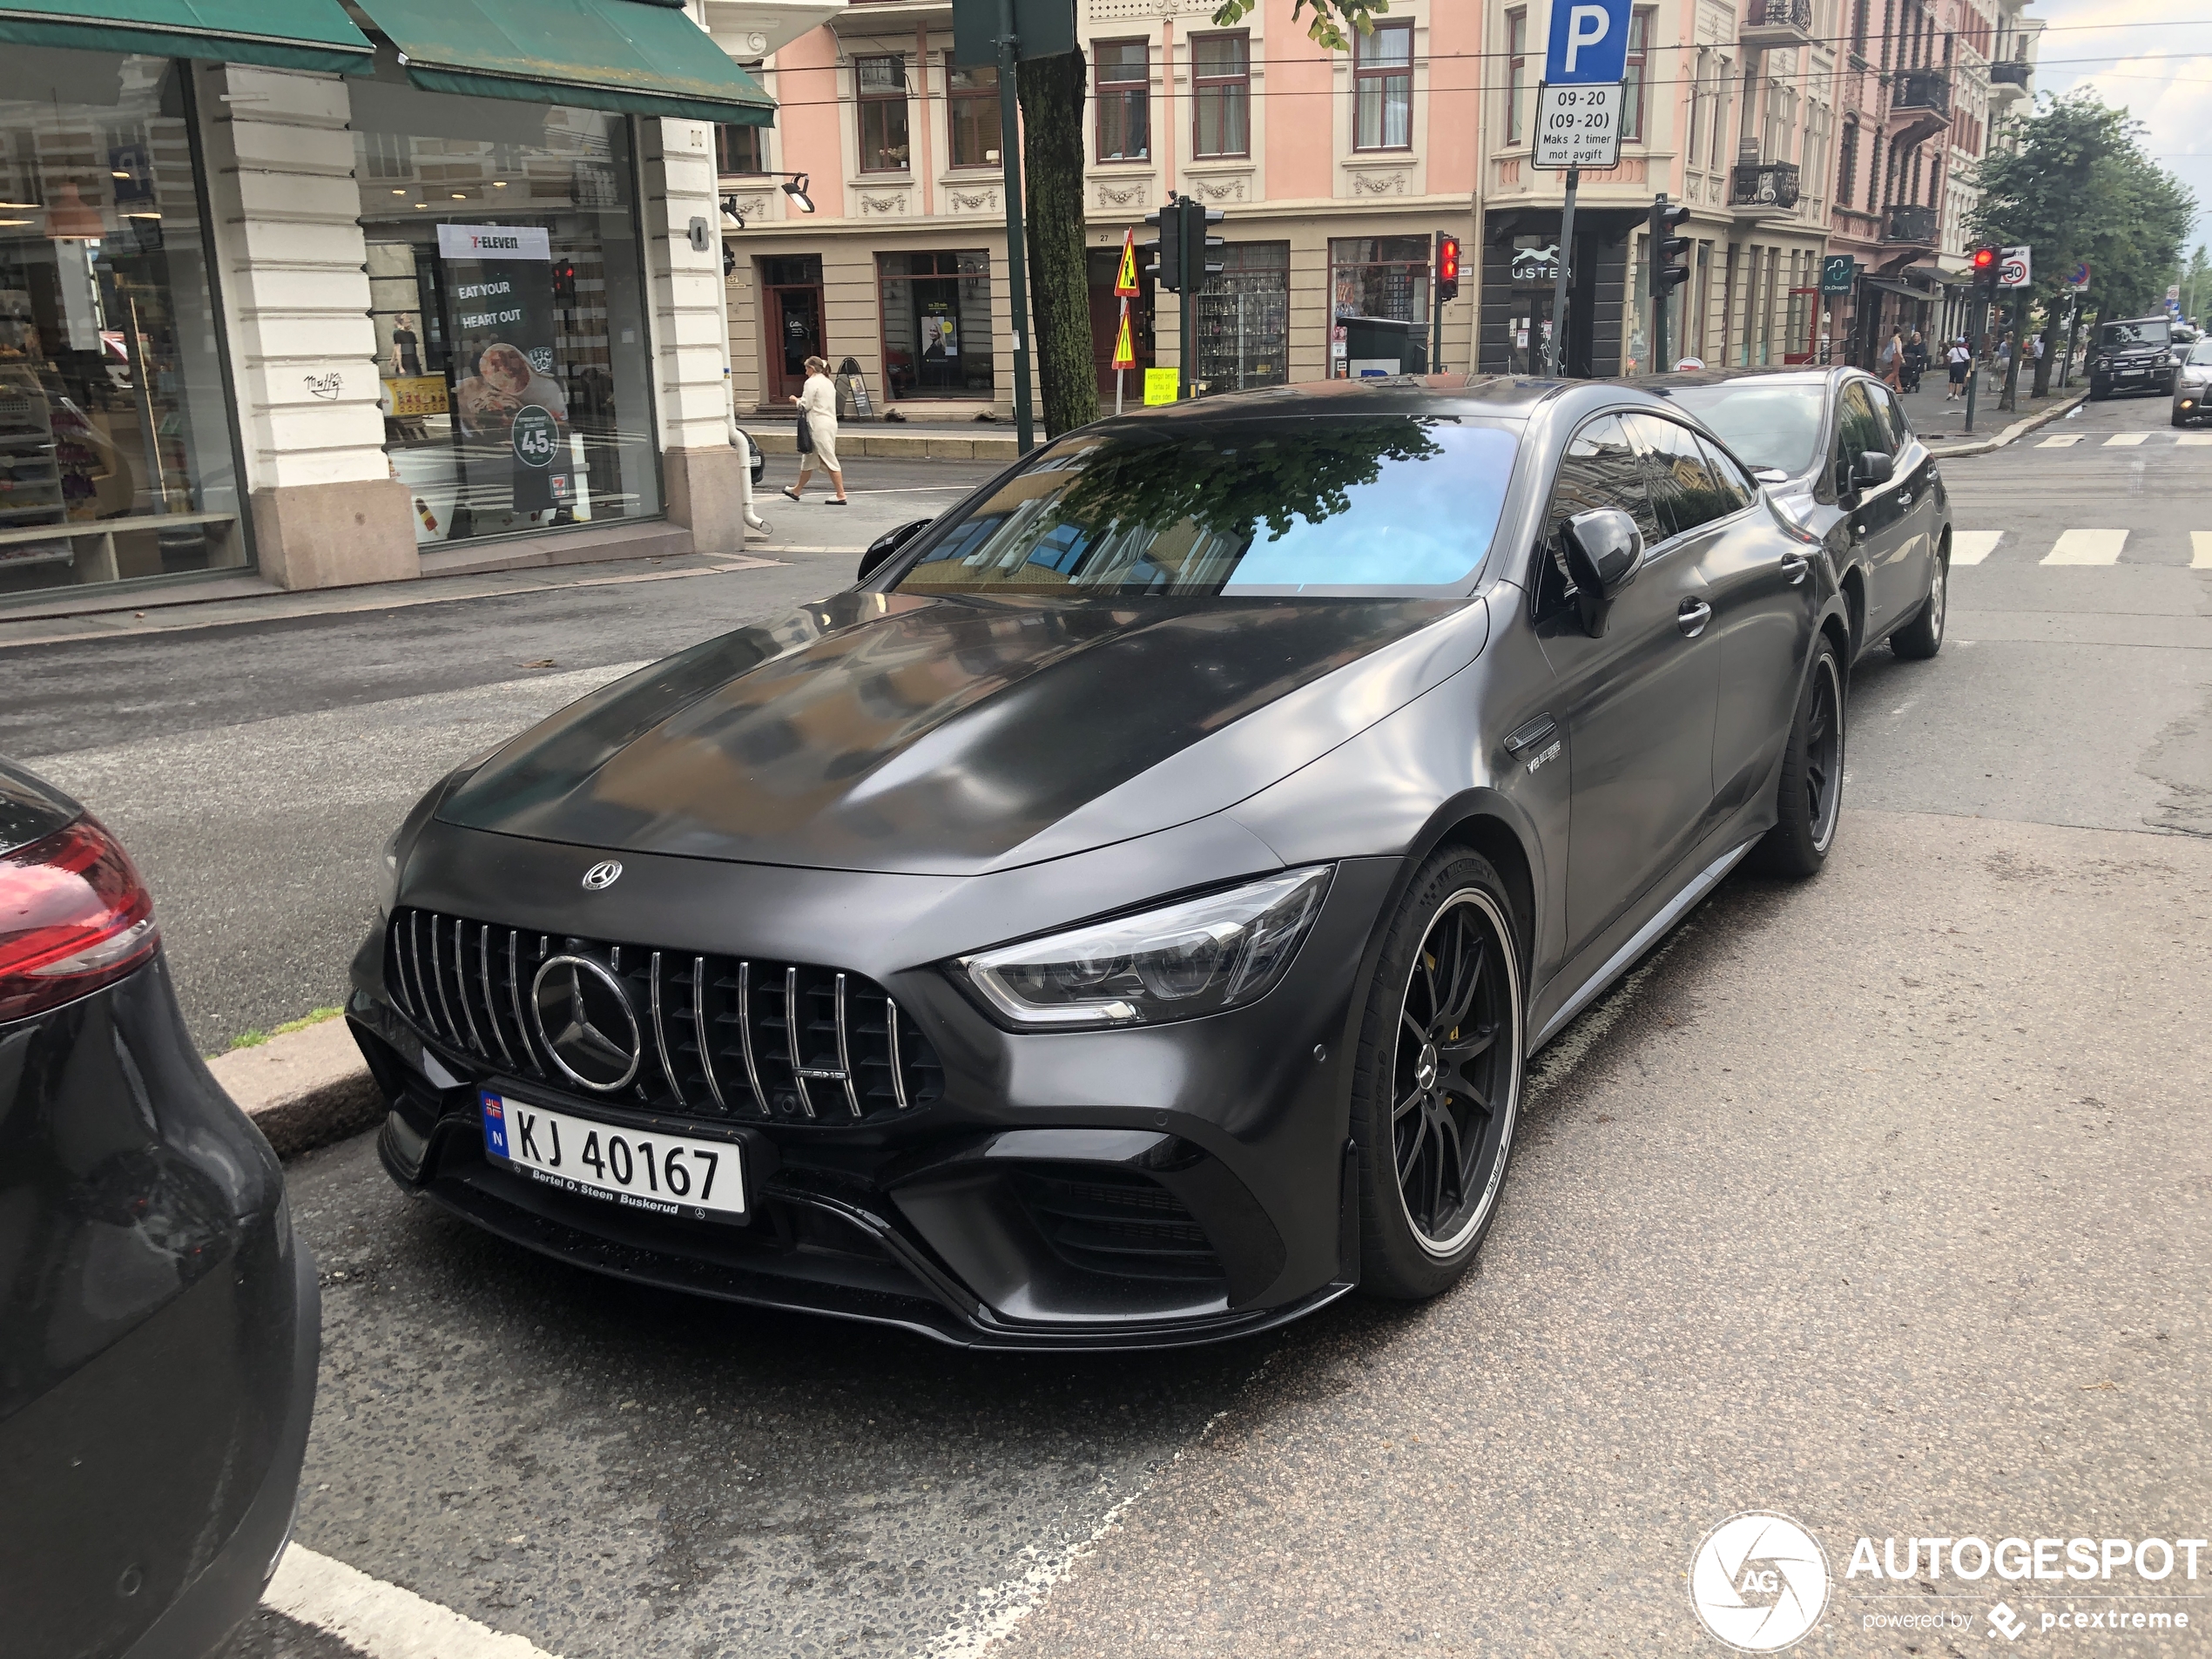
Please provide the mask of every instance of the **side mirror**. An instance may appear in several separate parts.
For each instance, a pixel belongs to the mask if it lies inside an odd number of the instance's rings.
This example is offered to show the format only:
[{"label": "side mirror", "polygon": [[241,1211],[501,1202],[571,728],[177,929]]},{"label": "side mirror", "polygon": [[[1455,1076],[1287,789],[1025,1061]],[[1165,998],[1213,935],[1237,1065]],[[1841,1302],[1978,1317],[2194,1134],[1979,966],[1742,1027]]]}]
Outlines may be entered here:
[{"label": "side mirror", "polygon": [[1568,573],[1575,582],[1582,626],[1590,637],[1602,637],[1610,601],[1632,581],[1642,565],[1645,551],[1642,535],[1630,515],[1617,509],[1600,509],[1575,515],[1567,523],[1564,537]]},{"label": "side mirror", "polygon": [[907,523],[892,529],[869,545],[864,553],[858,567],[857,580],[866,581],[908,541],[934,521],[924,519]]},{"label": "side mirror", "polygon": [[1893,458],[1885,453],[1871,451],[1859,454],[1853,462],[1851,475],[1852,487],[1858,491],[1880,487],[1892,482],[1894,473]]}]

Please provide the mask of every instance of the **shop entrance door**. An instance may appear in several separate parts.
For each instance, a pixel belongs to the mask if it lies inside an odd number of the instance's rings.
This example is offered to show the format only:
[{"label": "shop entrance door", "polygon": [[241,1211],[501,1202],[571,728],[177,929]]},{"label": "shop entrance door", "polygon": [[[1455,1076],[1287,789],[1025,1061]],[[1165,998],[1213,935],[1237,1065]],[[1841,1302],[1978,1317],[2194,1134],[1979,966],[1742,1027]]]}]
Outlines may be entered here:
[{"label": "shop entrance door", "polygon": [[1816,336],[1821,313],[1818,289],[1812,287],[1793,287],[1790,292],[1788,328],[1783,360],[1787,366],[1813,361],[1818,353]]},{"label": "shop entrance door", "polygon": [[810,355],[829,356],[825,347],[822,273],[818,255],[762,260],[760,266],[767,372],[764,378],[767,401],[776,404],[801,392],[806,378],[805,362]]},{"label": "shop entrance door", "polygon": [[966,388],[961,358],[960,284],[957,277],[914,278],[908,286],[914,314],[914,332],[919,346],[914,386],[920,393],[958,393]]},{"label": "shop entrance door", "polygon": [[1548,292],[1519,290],[1510,293],[1507,322],[1507,373],[1519,376],[1541,375],[1546,371],[1553,327],[1553,295]]}]

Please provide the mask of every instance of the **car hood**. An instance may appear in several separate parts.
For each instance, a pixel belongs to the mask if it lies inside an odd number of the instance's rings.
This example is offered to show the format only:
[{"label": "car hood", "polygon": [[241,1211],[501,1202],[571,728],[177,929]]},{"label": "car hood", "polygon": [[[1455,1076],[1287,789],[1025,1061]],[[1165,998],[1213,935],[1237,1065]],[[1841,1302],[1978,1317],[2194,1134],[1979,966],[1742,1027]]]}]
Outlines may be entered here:
[{"label": "car hood", "polygon": [[1473,660],[1487,634],[1482,601],[1393,598],[1086,599],[911,596],[853,591],[706,643],[601,690],[506,745],[438,807],[437,819],[455,826],[592,847],[796,866],[932,874],[974,873],[1056,857],[1170,826],[1223,809],[1314,759]]}]

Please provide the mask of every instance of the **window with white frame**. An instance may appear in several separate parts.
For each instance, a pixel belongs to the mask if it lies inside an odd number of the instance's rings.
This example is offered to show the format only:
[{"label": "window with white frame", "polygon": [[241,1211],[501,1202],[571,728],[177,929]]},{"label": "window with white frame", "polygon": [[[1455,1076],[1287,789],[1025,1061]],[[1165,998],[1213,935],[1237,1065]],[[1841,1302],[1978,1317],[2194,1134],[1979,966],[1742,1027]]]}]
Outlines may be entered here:
[{"label": "window with white frame", "polygon": [[1370,33],[1354,35],[1354,148],[1360,151],[1399,150],[1410,148],[1413,84],[1413,26],[1411,23],[1378,24]]},{"label": "window with white frame", "polygon": [[1505,145],[1515,146],[1528,140],[1529,63],[1527,54],[1528,35],[1528,12],[1524,9],[1515,9],[1506,13],[1506,34],[1507,54],[1507,96],[1505,101]]}]

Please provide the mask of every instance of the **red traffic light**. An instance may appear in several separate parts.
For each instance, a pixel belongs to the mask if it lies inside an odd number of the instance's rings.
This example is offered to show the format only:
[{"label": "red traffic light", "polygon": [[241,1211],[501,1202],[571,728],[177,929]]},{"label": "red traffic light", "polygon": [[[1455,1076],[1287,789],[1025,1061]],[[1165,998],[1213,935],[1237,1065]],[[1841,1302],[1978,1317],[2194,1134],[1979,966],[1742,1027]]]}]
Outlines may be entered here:
[{"label": "red traffic light", "polygon": [[1974,271],[1978,273],[1988,271],[1994,267],[1999,258],[1996,248],[1985,246],[1975,250],[1972,256],[1972,265]]},{"label": "red traffic light", "polygon": [[1456,236],[1444,235],[1438,239],[1436,260],[1437,298],[1440,303],[1455,298],[1459,289],[1460,272],[1461,249],[1460,239]]}]

